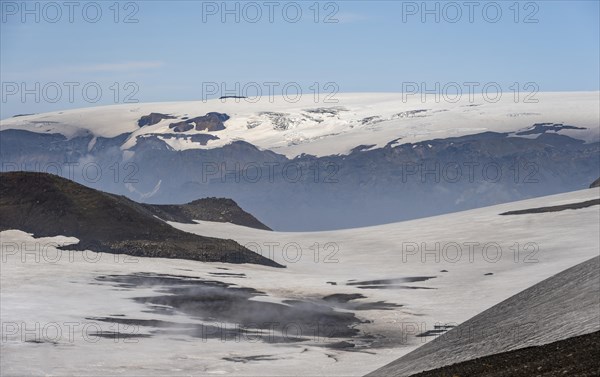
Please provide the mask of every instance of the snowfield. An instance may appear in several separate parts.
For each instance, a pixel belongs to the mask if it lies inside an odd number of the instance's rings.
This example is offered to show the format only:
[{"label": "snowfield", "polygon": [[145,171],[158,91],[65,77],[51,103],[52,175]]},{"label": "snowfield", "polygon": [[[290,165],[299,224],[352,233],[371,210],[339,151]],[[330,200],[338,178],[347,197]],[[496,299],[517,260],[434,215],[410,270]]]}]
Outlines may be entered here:
[{"label": "snowfield", "polygon": [[[2,247],[1,282],[2,351],[1,366],[4,375],[190,375],[364,375],[417,348],[436,336],[414,336],[435,329],[436,325],[456,325],[531,286],[551,276],[597,255],[600,245],[600,206],[547,213],[499,216],[507,211],[574,203],[598,198],[600,193],[596,188],[417,220],[370,227],[327,232],[295,233],[269,232],[223,223],[170,224],[180,229],[206,236],[231,238],[286,265],[286,269],[168,259],[135,258],[119,255],[57,251],[54,246],[76,242],[73,238],[58,236],[39,240],[16,229],[0,233]],[[157,303],[153,305],[133,298],[175,294],[163,285],[140,283],[111,276],[162,276],[157,274],[217,281],[265,292],[250,300],[292,306],[299,301],[324,305],[323,297],[335,294],[362,294],[350,302],[366,306],[331,306],[340,313],[353,313],[363,321],[356,326],[362,337],[340,335],[333,339],[311,338],[290,342],[267,342],[244,336],[234,339],[200,338],[178,328],[219,323],[219,317],[209,322]],[[143,325],[122,328],[128,319],[136,320]],[[331,347],[335,342],[355,345],[351,348]],[[174,113],[177,105],[162,110]],[[141,110],[131,120],[146,112]]]},{"label": "snowfield", "polygon": [[[385,94],[379,93],[338,94],[326,103],[322,95],[319,103],[311,96],[304,96],[296,102],[286,101],[285,97],[274,97],[163,103],[130,104],[72,110],[10,118],[0,121],[0,130],[16,129],[42,133],[60,133],[69,138],[91,134],[97,137],[111,138],[126,133],[131,133],[121,148],[127,150],[135,146],[139,137],[156,135],[175,150],[217,148],[237,140],[244,140],[262,149],[267,149],[293,158],[304,153],[319,156],[346,154],[361,144],[380,149],[389,143],[412,143],[439,138],[461,136],[488,131],[501,132],[515,132],[529,129],[533,124],[547,122],[587,128],[587,130],[567,129],[558,133],[588,141],[597,141],[600,137],[600,92],[549,92],[536,94],[526,102],[524,93],[515,101],[515,93],[503,93],[499,101],[494,103],[486,101],[482,95],[471,97],[464,95],[455,103],[430,95],[423,100],[420,95]],[[168,125],[187,119],[205,115],[210,112],[227,113],[231,118],[225,122],[225,129],[218,131],[198,131],[194,129],[175,133]],[[156,124],[140,127],[136,124],[141,117],[151,113],[169,114],[177,119],[165,119]],[[204,145],[200,142],[191,140],[191,135],[197,134],[218,136],[219,140],[210,140]]]}]

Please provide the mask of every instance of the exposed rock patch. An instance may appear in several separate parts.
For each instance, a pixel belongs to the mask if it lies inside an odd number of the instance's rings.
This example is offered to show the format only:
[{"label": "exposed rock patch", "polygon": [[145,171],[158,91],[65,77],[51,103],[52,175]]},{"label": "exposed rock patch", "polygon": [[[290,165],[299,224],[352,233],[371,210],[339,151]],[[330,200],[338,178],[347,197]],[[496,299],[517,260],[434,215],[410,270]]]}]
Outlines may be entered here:
[{"label": "exposed rock patch", "polygon": [[156,113],[151,113],[148,115],[142,116],[138,121],[138,126],[141,127],[148,126],[156,124],[165,119],[177,119],[175,118],[177,117],[166,114]]},{"label": "exposed rock patch", "polygon": [[516,132],[516,135],[522,136],[529,135],[539,134],[543,134],[549,131],[557,132],[565,129],[576,130],[583,130],[587,129],[583,127],[578,127],[560,124],[546,123],[537,123],[528,129],[524,131]]},{"label": "exposed rock patch", "polygon": [[585,208],[596,205],[600,205],[600,199],[594,199],[586,201],[562,205],[536,208],[520,210],[510,211],[499,214],[502,215],[509,215],[532,214],[539,213],[556,212],[571,209],[573,210]]},{"label": "exposed rock patch", "polygon": [[203,116],[188,119],[181,122],[173,123],[168,126],[176,132],[185,132],[194,129],[197,131],[210,131],[208,132],[224,130],[225,129],[224,122],[230,118],[227,114],[215,112],[210,112]]},{"label": "exposed rock patch", "polygon": [[220,222],[228,222],[239,225],[266,230],[272,230],[262,223],[253,216],[240,208],[234,200],[222,198],[205,198],[196,200],[186,204],[178,205],[163,205],[141,204],[154,214],[164,220],[185,223],[194,223],[194,220],[198,220]]}]

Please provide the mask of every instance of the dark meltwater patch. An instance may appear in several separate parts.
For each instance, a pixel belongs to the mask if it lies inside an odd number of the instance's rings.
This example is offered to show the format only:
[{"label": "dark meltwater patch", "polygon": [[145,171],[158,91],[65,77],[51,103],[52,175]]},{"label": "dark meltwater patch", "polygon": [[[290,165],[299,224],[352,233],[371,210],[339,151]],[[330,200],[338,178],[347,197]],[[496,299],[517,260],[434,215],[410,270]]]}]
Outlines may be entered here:
[{"label": "dark meltwater patch", "polygon": [[341,308],[347,310],[390,310],[404,306],[399,304],[389,303],[383,301],[360,303],[354,302],[354,300],[367,298],[366,296],[359,294],[334,294],[323,297],[323,300],[336,307]]},{"label": "dark meltwater patch", "polygon": [[153,287],[157,295],[131,298],[136,302],[146,304],[151,310],[146,312],[163,314],[162,311],[183,314],[202,323],[177,323],[168,321],[114,317],[94,318],[96,320],[128,326],[142,326],[152,328],[150,334],[186,335],[199,338],[219,338],[225,340],[238,340],[242,338],[249,338],[271,343],[284,343],[305,341],[339,349],[340,337],[354,346],[341,347],[348,350],[355,348],[353,341],[365,344],[374,342],[371,335],[363,334],[355,327],[366,322],[358,318],[351,310],[389,310],[403,305],[383,302],[352,302],[353,300],[367,298],[360,294],[338,294],[326,296],[321,300],[287,300],[281,303],[260,301],[256,299],[266,294],[257,290],[219,281],[183,276],[160,274],[138,273],[130,275],[109,275],[96,277],[98,281],[110,283],[122,289],[146,288]]},{"label": "dark meltwater patch", "polygon": [[208,274],[212,276],[223,277],[244,278],[246,278],[246,275],[243,273],[235,273],[217,272],[211,272]]},{"label": "dark meltwater patch", "polygon": [[323,297],[323,300],[330,302],[337,303],[346,303],[352,300],[353,300],[365,298],[367,297],[361,294],[334,294]]},{"label": "dark meltwater patch", "polygon": [[171,315],[175,314],[173,308],[171,307],[155,305],[148,305],[148,309],[147,310],[143,310],[142,312],[147,313],[163,315]]},{"label": "dark meltwater patch", "polygon": [[133,333],[125,332],[103,331],[88,334],[91,337],[99,337],[117,340],[129,339],[144,338],[148,338],[152,336],[149,334]]},{"label": "dark meltwater patch", "polygon": [[414,277],[407,277],[387,279],[383,279],[363,281],[349,280],[347,281],[346,285],[357,286],[361,289],[434,289],[436,288],[422,287],[411,286],[401,285],[404,283],[409,283],[426,281],[432,279],[436,278],[436,276],[416,276]]},{"label": "dark meltwater patch", "polygon": [[217,339],[223,341],[239,341],[243,340],[256,341],[262,341],[270,343],[291,343],[305,340],[288,336],[281,336],[257,330],[245,329],[232,324],[218,323],[211,324],[185,323],[157,320],[107,317],[92,317],[85,319],[109,323],[111,327],[116,327],[122,329],[121,333],[130,334],[137,334],[141,333],[140,327],[151,327],[150,334],[144,334],[144,336],[160,335],[163,334],[167,335],[188,336],[205,340],[210,339]]},{"label": "dark meltwater patch", "polygon": [[422,289],[426,290],[435,289],[437,288],[428,287],[414,286],[409,286],[390,284],[392,285],[374,285],[362,286],[358,286],[358,288],[363,289],[415,289]]},{"label": "dark meltwater patch", "polygon": [[434,325],[434,328],[426,331],[422,333],[415,335],[417,337],[422,337],[437,336],[442,334],[457,326],[449,324],[444,324],[446,325]]},{"label": "dark meltwater patch", "polygon": [[435,276],[417,276],[415,277],[404,277],[400,278],[384,279],[364,281],[359,281],[349,280],[347,285],[386,285],[402,283],[408,283],[426,281],[437,277]]},{"label": "dark meltwater patch", "polygon": [[223,360],[234,362],[238,362],[245,363],[252,361],[267,361],[278,360],[278,358],[274,355],[255,355],[253,356],[247,356],[243,357],[239,356],[228,357],[224,357]]},{"label": "dark meltwater patch", "polygon": [[58,342],[47,340],[36,339],[33,339],[29,340],[25,340],[25,343],[40,344],[50,344],[55,346],[58,345]]}]

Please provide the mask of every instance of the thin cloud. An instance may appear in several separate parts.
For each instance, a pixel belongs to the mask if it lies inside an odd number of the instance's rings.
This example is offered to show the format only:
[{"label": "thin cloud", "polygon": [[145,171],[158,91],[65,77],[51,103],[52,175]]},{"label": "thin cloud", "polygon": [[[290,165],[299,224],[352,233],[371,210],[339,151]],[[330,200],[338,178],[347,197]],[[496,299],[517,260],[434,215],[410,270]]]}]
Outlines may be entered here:
[{"label": "thin cloud", "polygon": [[137,70],[160,68],[165,64],[160,61],[129,61],[131,62],[112,63],[89,65],[75,68],[80,71],[87,72],[119,72]]},{"label": "thin cloud", "polygon": [[133,71],[137,71],[160,68],[165,65],[163,61],[130,61],[128,62],[95,64],[87,65],[63,66],[46,67],[41,69],[36,69],[28,71],[12,71],[2,70],[3,77],[10,77],[12,81],[21,79],[25,80],[40,79],[44,77],[49,78],[52,82],[63,77],[69,77],[73,79],[73,75],[91,73],[130,73]]}]

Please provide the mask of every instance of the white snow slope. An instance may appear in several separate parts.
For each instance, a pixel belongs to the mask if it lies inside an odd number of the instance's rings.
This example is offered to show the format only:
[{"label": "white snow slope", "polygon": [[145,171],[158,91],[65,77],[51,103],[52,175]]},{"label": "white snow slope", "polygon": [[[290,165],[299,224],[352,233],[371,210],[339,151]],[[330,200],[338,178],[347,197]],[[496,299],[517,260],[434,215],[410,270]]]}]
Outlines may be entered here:
[{"label": "white snow slope", "polygon": [[[171,224],[183,230],[209,236],[232,238],[256,250],[260,246],[265,254],[271,244],[274,259],[287,265],[287,269],[274,269],[261,266],[208,263],[180,260],[139,258],[80,252],[58,254],[53,247],[35,248],[36,243],[46,245],[48,241],[67,243],[75,241],[62,237],[37,240],[22,232],[13,230],[0,233],[2,246],[1,283],[2,352],[1,365],[2,375],[255,375],[363,375],[409,352],[433,337],[414,337],[417,332],[432,330],[436,324],[458,324],[540,281],[597,255],[600,245],[600,206],[549,213],[503,216],[498,214],[506,211],[579,202],[599,198],[600,190],[596,188],[423,219],[366,228],[310,233],[284,233],[263,231],[222,223]],[[167,315],[154,311],[130,298],[160,294],[151,287],[117,287],[96,281],[97,275],[128,274],[137,272],[172,274],[215,279],[261,290],[267,294],[258,299],[277,302],[293,299],[316,300],[326,295],[340,293],[358,293],[368,296],[358,302],[382,301],[405,305],[391,310],[362,310],[354,313],[362,319],[370,321],[358,326],[363,332],[389,337],[390,346],[383,348],[361,348],[359,343],[352,352],[327,348],[317,340],[311,342],[272,344],[242,339],[237,341],[203,340],[186,336],[152,333],[152,328],[141,326],[139,332],[154,336],[127,340],[84,336],[92,325],[111,331],[108,323],[93,321],[85,318],[121,315],[125,318],[150,319],[187,323],[200,321],[178,313]],[[377,289],[386,283],[346,285],[353,280],[398,279],[405,288]],[[247,278],[208,275],[222,270],[216,268],[229,268],[228,273],[245,273]],[[433,276],[427,281],[409,282],[408,277]],[[235,363],[231,359],[258,356],[256,360]],[[461,247],[463,255],[458,256],[456,245]],[[76,329],[70,338],[69,326]],[[283,251],[288,244],[286,261]]]},{"label": "white snow slope", "polygon": [[[244,140],[262,149],[268,149],[292,158],[304,153],[320,156],[350,153],[352,149],[360,145],[372,145],[375,149],[398,139],[398,143],[411,143],[439,138],[468,135],[487,131],[504,132],[515,132],[527,129],[536,123],[556,123],[587,128],[587,130],[561,130],[560,133],[587,141],[597,141],[600,137],[600,92],[549,92],[535,94],[536,103],[526,101],[522,92],[516,101],[514,93],[503,93],[499,101],[494,103],[487,101],[481,95],[471,98],[465,94],[455,103],[430,95],[423,100],[420,95],[385,94],[379,93],[339,94],[327,103],[322,95],[319,103],[311,96],[304,96],[296,102],[288,102],[285,97],[270,97],[238,100],[232,99],[185,102],[130,104],[72,110],[16,117],[0,121],[0,130],[17,129],[41,133],[61,133],[69,138],[90,133],[99,137],[113,137],[125,133],[133,133],[121,148],[125,150],[135,146],[139,136],[150,134],[174,134],[169,124],[181,121],[183,117],[193,118],[211,112],[227,113],[232,118],[225,122],[225,130],[209,132],[192,130],[178,134],[188,138],[162,138],[175,150],[220,147],[237,140]],[[153,112],[172,115],[179,119],[166,119],[152,126],[138,127],[137,120]],[[189,139],[189,135],[200,134],[218,135],[219,139],[210,141],[204,146]]]}]

